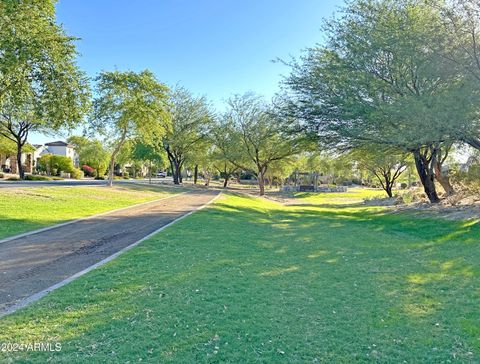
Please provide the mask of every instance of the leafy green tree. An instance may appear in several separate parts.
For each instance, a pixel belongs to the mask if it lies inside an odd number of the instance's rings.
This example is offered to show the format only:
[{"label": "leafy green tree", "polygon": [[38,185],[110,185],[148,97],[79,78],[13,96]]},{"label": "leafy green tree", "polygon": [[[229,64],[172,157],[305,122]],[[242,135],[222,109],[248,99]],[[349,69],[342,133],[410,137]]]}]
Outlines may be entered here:
[{"label": "leafy green tree", "polygon": [[[480,45],[478,41],[480,36],[480,4],[478,1],[466,0],[452,0],[439,3],[441,8],[443,17],[444,33],[446,41],[445,46],[432,48],[436,53],[445,60],[450,63],[451,67],[456,68],[470,78],[474,90],[470,90],[463,97],[464,100],[471,100],[472,96],[476,96],[480,90]],[[461,113],[451,120],[452,127],[457,133],[459,139],[480,151],[480,122],[477,116],[478,104],[476,97],[474,97],[468,108],[464,105]],[[467,119],[466,124],[461,120],[466,113]],[[459,127],[459,118],[462,125]]]},{"label": "leafy green tree", "polygon": [[349,156],[357,163],[359,168],[366,170],[373,174],[378,180],[380,184],[390,198],[393,197],[393,188],[398,179],[407,168],[408,153],[375,149],[371,148],[363,148],[355,150]]},{"label": "leafy green tree", "polygon": [[354,164],[351,158],[349,158],[345,155],[333,155],[323,152],[316,151],[314,152],[304,152],[297,160],[295,164],[298,172],[311,172],[315,173],[322,178],[323,182],[329,184],[340,184],[344,182],[351,181],[354,177]]},{"label": "leafy green tree", "polygon": [[152,168],[156,169],[164,165],[164,150],[152,143],[150,144],[144,143],[141,141],[137,141],[134,145],[132,155],[133,160],[138,161],[144,162],[148,164],[149,176],[150,184],[151,182],[152,172]]},{"label": "leafy green tree", "polygon": [[294,171],[296,166],[294,158],[290,158],[292,157],[272,162],[266,173],[266,177],[269,183],[270,188],[272,188],[274,183],[278,186],[278,185],[283,186],[284,180],[290,176]]},{"label": "leafy green tree", "polygon": [[69,157],[57,155],[49,154],[41,156],[38,162],[38,169],[45,172],[50,175],[60,176],[62,172],[67,173],[75,173],[75,168],[72,161]]},{"label": "leafy green tree", "polygon": [[66,141],[74,146],[76,151],[79,157],[80,165],[87,165],[95,170],[96,177],[99,178],[103,176],[107,170],[109,159],[110,154],[101,141],[95,139],[91,139],[83,136],[70,136]]},{"label": "leafy green tree", "polygon": [[105,134],[111,142],[112,148],[109,165],[108,187],[113,185],[113,175],[117,156],[128,139],[139,138],[149,141],[156,137],[163,137],[170,125],[170,114],[168,104],[168,88],[157,80],[151,71],[146,70],[138,73],[132,71],[124,72],[117,71],[100,73],[96,79],[97,85],[96,92],[98,96],[94,101],[94,108],[91,120],[93,127]]},{"label": "leafy green tree", "polygon": [[227,159],[225,159],[222,152],[217,148],[212,150],[210,158],[212,162],[211,163],[214,169],[218,172],[220,176],[223,180],[223,186],[224,188],[228,187],[228,183],[231,177],[241,169],[238,166],[234,164]]},{"label": "leafy green tree", "polygon": [[[468,119],[464,110],[469,110],[477,96],[462,74],[431,49],[433,45],[440,48],[445,46],[445,34],[441,11],[430,2],[415,0],[358,0],[348,4],[342,17],[327,22],[325,27],[328,37],[327,46],[310,48],[301,61],[293,64],[293,72],[286,82],[288,95],[291,99],[286,111],[304,120],[304,128],[326,145],[335,147],[341,151],[370,145],[403,150],[413,155],[418,173],[430,202],[440,201],[435,186],[435,166],[445,148],[459,138],[458,131],[467,128]],[[454,127],[451,120],[457,120]]]},{"label": "leafy green tree", "polygon": [[[187,173],[193,170],[193,180],[194,184],[197,184],[199,175],[200,173],[201,176],[204,170],[210,171],[215,169],[213,165],[213,152],[215,148],[211,142],[209,135],[205,134],[205,137],[197,142],[194,149],[194,153],[189,153],[186,159],[184,166],[187,171]],[[213,172],[209,174],[213,174]]]},{"label": "leafy green tree", "polygon": [[240,166],[245,166],[249,165],[249,160],[244,151],[242,140],[240,133],[236,130],[232,121],[226,114],[223,118],[218,118],[213,122],[209,132],[209,136],[212,147],[210,157],[213,161],[213,165],[224,180],[224,189],[228,186],[229,179],[236,174],[240,173],[242,169]]},{"label": "leafy green tree", "polygon": [[238,156],[230,155],[230,162],[236,165],[243,170],[249,170],[255,173],[257,177],[261,196],[265,195],[265,177],[268,169],[272,163],[286,158],[299,152],[300,140],[297,136],[287,132],[288,120],[274,113],[271,107],[264,102],[261,98],[253,94],[246,94],[242,96],[235,96],[228,101],[229,109],[225,118],[225,128],[229,129],[233,139],[240,141],[240,147]]},{"label": "leafy green tree", "polygon": [[79,154],[80,160],[81,165],[87,165],[95,169],[96,178],[100,178],[104,176],[108,167],[109,160],[110,158],[110,154],[108,150],[104,148],[103,143],[97,140],[92,140],[94,141],[89,141],[89,143],[81,148],[81,153]]},{"label": "leafy green tree", "polygon": [[84,149],[90,145],[92,141],[92,140],[84,136],[75,136],[75,135],[67,138],[67,142],[70,144],[74,146],[76,152],[79,156],[79,158],[82,165],[82,157]]},{"label": "leafy green tree", "polygon": [[7,155],[15,154],[16,152],[16,146],[14,142],[0,135],[0,154]]},{"label": "leafy green tree", "polygon": [[24,170],[21,161],[22,150],[27,142],[28,136],[32,131],[47,133],[74,127],[80,123],[89,103],[89,88],[85,76],[78,68],[75,61],[77,55],[74,44],[75,39],[65,34],[64,30],[56,24],[54,2],[50,0],[38,1],[17,1],[13,0],[0,2],[0,134],[16,144],[17,161],[20,178],[24,179]]},{"label": "leafy green tree", "polygon": [[167,155],[171,168],[174,184],[180,184],[182,180],[181,172],[184,165],[188,158],[196,155],[199,149],[203,148],[202,141],[206,140],[209,127],[212,117],[205,97],[195,98],[189,91],[179,86],[172,94],[171,99],[172,126],[166,133],[163,138],[163,147]]}]

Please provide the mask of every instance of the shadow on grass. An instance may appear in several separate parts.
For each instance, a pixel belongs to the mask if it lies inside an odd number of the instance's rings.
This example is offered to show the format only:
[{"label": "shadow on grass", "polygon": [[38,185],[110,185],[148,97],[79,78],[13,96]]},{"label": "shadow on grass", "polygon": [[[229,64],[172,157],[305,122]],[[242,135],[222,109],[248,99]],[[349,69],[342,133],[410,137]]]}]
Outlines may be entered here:
[{"label": "shadow on grass", "polygon": [[[36,340],[55,337],[65,341],[65,350],[56,358],[106,360],[113,350],[117,358],[184,361],[203,361],[218,352],[218,361],[250,361],[281,362],[327,360],[331,358],[388,361],[448,361],[454,356],[460,360],[474,360],[478,354],[479,320],[476,307],[479,296],[478,246],[479,226],[464,223],[414,218],[408,215],[389,215],[380,210],[355,206],[330,207],[322,206],[285,206],[248,196],[234,196],[218,201],[213,207],[193,215],[134,249],[103,268],[92,272],[25,310],[4,319],[0,324],[0,341],[27,336]],[[44,359],[50,354],[32,353],[30,358]],[[291,349],[280,355],[277,350],[285,348]]]}]

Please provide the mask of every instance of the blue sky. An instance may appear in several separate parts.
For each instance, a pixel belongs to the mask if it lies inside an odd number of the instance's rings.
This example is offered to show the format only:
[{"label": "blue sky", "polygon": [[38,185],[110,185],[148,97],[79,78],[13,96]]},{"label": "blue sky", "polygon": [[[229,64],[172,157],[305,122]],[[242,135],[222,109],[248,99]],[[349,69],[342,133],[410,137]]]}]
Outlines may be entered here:
[{"label": "blue sky", "polygon": [[[343,4],[341,0],[117,0],[59,0],[57,7],[57,19],[65,28],[68,34],[81,38],[77,45],[80,54],[79,65],[90,77],[102,70],[134,70],[151,69],[161,81],[171,86],[179,83],[197,94],[206,95],[217,109],[222,109],[222,101],[232,94],[253,91],[271,98],[277,90],[282,74],[288,74],[288,68],[278,63],[270,62],[278,57],[282,59],[300,55],[301,50],[324,40],[320,30],[322,18],[331,16]],[[50,139],[36,135],[31,138],[31,142],[41,142]]]}]

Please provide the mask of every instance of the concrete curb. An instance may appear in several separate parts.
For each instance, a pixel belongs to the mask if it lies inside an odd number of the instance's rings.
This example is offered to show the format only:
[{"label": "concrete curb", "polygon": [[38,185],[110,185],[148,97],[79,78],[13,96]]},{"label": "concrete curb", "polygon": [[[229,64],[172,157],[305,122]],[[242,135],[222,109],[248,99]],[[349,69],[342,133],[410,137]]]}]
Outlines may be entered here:
[{"label": "concrete curb", "polygon": [[62,223],[49,226],[39,229],[17,235],[0,240],[0,244],[2,244],[10,241],[40,233],[58,228],[72,224],[78,222],[96,218],[97,217],[108,215],[108,214],[122,211],[146,205],[155,203],[163,200],[175,197],[182,195],[189,192],[181,192],[183,193],[176,194],[158,199],[155,200],[133,205],[113,210],[111,210],[101,213],[69,221]]},{"label": "concrete curb", "polygon": [[222,195],[222,191],[208,202],[201,206],[181,216],[144,237],[141,239],[122,249],[108,257],[77,273],[46,289],[32,295],[24,299],[3,311],[0,311],[0,318],[11,314],[42,298],[51,292],[65,285],[99,267],[100,267],[116,258],[122,254],[138,245],[144,241],[159,233],[165,229],[171,226],[179,221],[208,206],[217,200]]}]

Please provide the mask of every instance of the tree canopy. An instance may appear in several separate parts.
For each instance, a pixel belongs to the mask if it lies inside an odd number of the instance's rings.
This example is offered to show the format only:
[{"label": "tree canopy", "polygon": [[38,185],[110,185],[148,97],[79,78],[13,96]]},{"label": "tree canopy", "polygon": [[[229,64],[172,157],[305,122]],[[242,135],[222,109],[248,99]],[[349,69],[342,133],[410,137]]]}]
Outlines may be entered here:
[{"label": "tree canopy", "polygon": [[462,140],[472,127],[472,110],[479,100],[477,88],[471,77],[452,66],[452,62],[440,54],[452,45],[447,36],[440,2],[416,0],[358,0],[348,4],[340,17],[327,21],[323,27],[328,37],[325,45],[308,49],[302,59],[292,63],[292,74],[285,80],[286,92],[290,95],[286,112],[303,120],[304,129],[320,141],[322,145],[339,150],[346,150],[373,145],[410,152],[415,158],[417,169],[427,195],[433,203],[439,200],[434,183],[436,163],[441,160],[442,150],[450,148],[452,142]]},{"label": "tree canopy", "polygon": [[29,133],[33,131],[48,133],[66,128],[73,128],[81,122],[89,104],[89,86],[83,72],[79,70],[75,61],[77,54],[74,43],[75,38],[68,36],[65,32],[55,21],[54,1],[47,0],[30,2],[20,1],[4,1],[0,3],[0,75],[0,134],[16,143],[18,166],[20,177],[24,177],[23,166],[20,160],[22,149],[27,141]]},{"label": "tree canopy", "polygon": [[289,120],[283,116],[274,112],[273,108],[260,97],[250,93],[241,96],[237,95],[231,98],[228,103],[228,109],[223,120],[224,133],[237,142],[239,146],[230,149],[224,148],[225,154],[229,158],[231,163],[244,170],[249,170],[255,173],[258,179],[261,196],[265,194],[265,176],[270,165],[274,162],[282,160],[299,152],[301,139],[296,135],[288,132]]},{"label": "tree canopy", "polygon": [[155,138],[162,137],[167,131],[170,126],[170,117],[168,88],[157,80],[152,72],[146,70],[138,73],[132,71],[124,72],[117,71],[100,73],[96,78],[97,86],[96,91],[98,96],[94,101],[94,107],[91,119],[92,126],[97,130],[107,136],[112,146],[109,167],[109,185],[112,185],[116,157],[127,140],[135,138],[141,138],[147,141],[151,141]]},{"label": "tree canopy", "polygon": [[171,107],[172,123],[162,139],[163,147],[166,153],[171,166],[174,183],[178,184],[182,182],[182,169],[186,161],[194,156],[203,148],[202,142],[206,141],[210,123],[212,120],[212,115],[205,97],[196,97],[183,87],[178,87],[171,93]]}]

